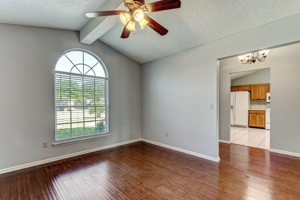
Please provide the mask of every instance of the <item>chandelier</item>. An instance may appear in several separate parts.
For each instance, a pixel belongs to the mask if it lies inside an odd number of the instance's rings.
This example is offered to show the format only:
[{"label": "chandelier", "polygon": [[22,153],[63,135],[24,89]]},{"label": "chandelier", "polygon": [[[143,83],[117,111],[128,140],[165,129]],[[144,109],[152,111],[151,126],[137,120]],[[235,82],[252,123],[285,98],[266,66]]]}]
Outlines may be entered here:
[{"label": "chandelier", "polygon": [[270,50],[262,50],[262,51],[246,54],[238,57],[242,64],[253,64],[257,62],[257,61],[262,62],[264,62],[265,61]]}]

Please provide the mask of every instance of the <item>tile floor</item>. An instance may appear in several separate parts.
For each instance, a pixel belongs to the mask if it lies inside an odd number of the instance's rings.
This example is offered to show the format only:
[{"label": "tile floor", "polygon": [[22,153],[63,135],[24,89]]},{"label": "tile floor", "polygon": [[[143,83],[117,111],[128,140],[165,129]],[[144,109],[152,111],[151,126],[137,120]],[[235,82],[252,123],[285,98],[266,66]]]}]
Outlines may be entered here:
[{"label": "tile floor", "polygon": [[265,149],[269,149],[270,147],[270,130],[261,129],[249,128],[231,127],[231,142],[235,144],[237,144],[254,147]]}]

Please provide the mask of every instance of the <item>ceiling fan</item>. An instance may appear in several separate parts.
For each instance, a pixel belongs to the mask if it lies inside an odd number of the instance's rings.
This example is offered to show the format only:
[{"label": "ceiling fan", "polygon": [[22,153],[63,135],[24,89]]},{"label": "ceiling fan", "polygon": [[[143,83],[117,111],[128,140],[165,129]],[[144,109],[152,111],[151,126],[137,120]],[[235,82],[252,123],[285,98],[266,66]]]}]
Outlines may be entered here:
[{"label": "ceiling fan", "polygon": [[105,16],[120,15],[120,19],[123,25],[125,25],[123,32],[121,36],[122,39],[128,38],[131,32],[135,31],[135,23],[139,23],[140,27],[143,29],[148,26],[161,35],[166,35],[168,32],[168,30],[150,17],[144,14],[147,13],[155,12],[179,8],[181,7],[181,0],[159,0],[161,1],[145,4],[145,0],[123,0],[124,4],[130,11],[123,10],[101,11],[91,12],[87,12],[85,15],[90,18],[100,17],[101,16]]}]

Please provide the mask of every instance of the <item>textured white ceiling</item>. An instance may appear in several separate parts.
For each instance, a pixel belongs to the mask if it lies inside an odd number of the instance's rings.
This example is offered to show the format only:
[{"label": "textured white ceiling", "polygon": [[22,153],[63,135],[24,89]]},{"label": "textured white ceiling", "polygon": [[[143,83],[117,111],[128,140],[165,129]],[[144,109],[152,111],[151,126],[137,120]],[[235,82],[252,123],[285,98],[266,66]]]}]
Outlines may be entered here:
[{"label": "textured white ceiling", "polygon": [[[101,7],[106,0],[0,0],[0,23],[16,24],[25,25],[44,27],[65,29],[72,30],[80,30],[81,28],[88,20],[84,15],[85,11],[97,10]],[[112,0],[115,1],[121,1],[119,0]]]},{"label": "textured white ceiling", "polygon": [[[128,39],[125,40],[119,39],[123,28],[121,24],[112,29],[99,39],[100,40],[138,62],[143,63],[148,62],[163,57],[203,44],[240,32],[289,16],[296,14],[300,12],[300,0],[198,0],[182,0],[182,8],[178,9],[155,13],[149,15],[170,30],[167,36],[162,37],[147,27],[144,31],[139,30]],[[0,0],[0,23],[17,24],[35,26],[76,30],[80,30],[88,20],[84,15],[85,11],[101,10],[101,7],[109,8],[112,4],[111,9],[115,8],[114,6],[122,2],[122,0]],[[146,2],[152,2],[157,0],[146,0]]]},{"label": "textured white ceiling", "polygon": [[148,62],[163,57],[203,44],[240,32],[289,16],[296,14],[300,12],[300,0],[208,0],[182,0],[182,8],[168,11],[150,14],[154,19],[166,27],[169,31],[168,35],[162,37],[148,28],[142,31],[138,30],[136,34],[131,35],[129,39],[124,40],[120,39],[122,28],[121,24],[112,29],[100,38],[101,41],[114,48],[131,58],[141,63]]}]

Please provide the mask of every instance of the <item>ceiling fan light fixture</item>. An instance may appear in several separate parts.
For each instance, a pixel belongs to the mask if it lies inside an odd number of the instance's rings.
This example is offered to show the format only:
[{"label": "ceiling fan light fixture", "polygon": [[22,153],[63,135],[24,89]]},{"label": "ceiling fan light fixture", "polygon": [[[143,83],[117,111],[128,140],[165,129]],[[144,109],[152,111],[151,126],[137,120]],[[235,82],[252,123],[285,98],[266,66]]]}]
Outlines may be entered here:
[{"label": "ceiling fan light fixture", "polygon": [[128,30],[132,32],[135,31],[135,22],[134,21],[130,21],[129,23],[128,21],[127,28]]},{"label": "ceiling fan light fixture", "polygon": [[139,24],[141,28],[142,29],[144,29],[148,24],[150,22],[145,19],[142,19],[139,23]]},{"label": "ceiling fan light fixture", "polygon": [[131,15],[127,12],[122,12],[120,15],[120,19],[123,25],[127,25],[130,20],[131,22]]},{"label": "ceiling fan light fixture", "polygon": [[139,22],[144,19],[145,15],[143,10],[141,9],[136,9],[133,14],[133,16],[136,22]]}]

